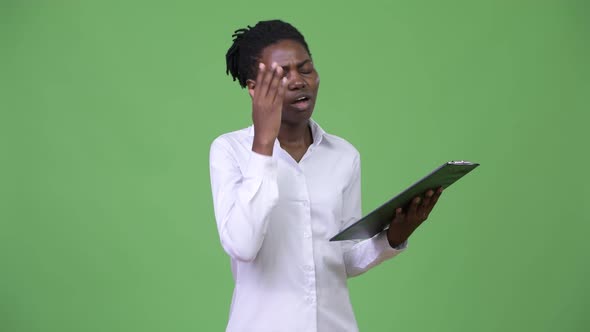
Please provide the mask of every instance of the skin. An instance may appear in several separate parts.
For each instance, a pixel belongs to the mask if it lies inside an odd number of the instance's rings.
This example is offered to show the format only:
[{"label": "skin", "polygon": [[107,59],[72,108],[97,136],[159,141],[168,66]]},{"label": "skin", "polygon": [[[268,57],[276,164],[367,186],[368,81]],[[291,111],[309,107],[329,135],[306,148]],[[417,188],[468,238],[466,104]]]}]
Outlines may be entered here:
[{"label": "skin", "polygon": [[431,189],[425,192],[422,196],[418,196],[413,199],[406,210],[400,208],[396,209],[394,217],[387,232],[388,239],[389,243],[392,247],[396,247],[400,245],[409,238],[412,233],[426,220],[433,209],[442,193],[442,187],[435,190],[437,191]]},{"label": "skin", "polygon": [[[313,141],[309,124],[317,96],[320,81],[319,76],[313,65],[311,57],[303,45],[296,41],[290,40],[282,40],[263,49],[260,56],[260,62],[257,75],[255,80],[247,79],[248,91],[252,99],[252,116],[255,132],[252,150],[263,155],[272,156],[274,143],[277,138],[282,148],[290,154],[295,161],[299,162]],[[388,241],[392,247],[396,247],[406,241],[413,232],[426,220],[433,209],[442,193],[442,188],[428,190],[422,195],[415,197],[406,209],[398,208],[387,232]],[[303,107],[298,107],[293,104],[296,98],[302,94],[309,97],[309,102]]]},{"label": "skin", "polygon": [[[320,81],[310,56],[303,45],[295,41],[289,40],[283,40],[264,48],[260,57],[261,62],[256,80],[247,80],[248,90],[253,102],[253,119],[255,131],[253,150],[264,155],[272,155],[272,149],[275,139],[278,138],[281,146],[298,162],[299,162],[313,141],[308,123],[314,108]],[[304,110],[298,109],[292,104],[301,93],[309,97],[308,107]]]}]

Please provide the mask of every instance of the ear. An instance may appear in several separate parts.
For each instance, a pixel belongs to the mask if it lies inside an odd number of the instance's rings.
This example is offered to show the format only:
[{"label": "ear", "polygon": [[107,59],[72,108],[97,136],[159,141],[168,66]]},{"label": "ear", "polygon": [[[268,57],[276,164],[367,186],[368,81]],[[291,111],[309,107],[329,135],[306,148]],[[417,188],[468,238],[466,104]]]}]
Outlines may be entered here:
[{"label": "ear", "polygon": [[256,82],[254,80],[248,79],[246,82],[249,95],[252,97],[250,98],[254,98],[254,92],[256,84]]}]

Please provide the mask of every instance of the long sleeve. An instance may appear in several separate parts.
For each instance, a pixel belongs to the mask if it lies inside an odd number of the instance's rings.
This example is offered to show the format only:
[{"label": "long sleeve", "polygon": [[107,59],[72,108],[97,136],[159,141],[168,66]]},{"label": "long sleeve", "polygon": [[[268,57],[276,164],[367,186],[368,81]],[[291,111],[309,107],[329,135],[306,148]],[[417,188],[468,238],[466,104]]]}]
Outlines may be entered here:
[{"label": "long sleeve", "polygon": [[272,157],[261,155],[249,150],[249,157],[245,165],[239,165],[232,146],[221,136],[212,143],[210,151],[210,174],[215,216],[222,246],[229,256],[237,260],[249,262],[254,260],[263,243],[269,218],[269,214],[278,201],[277,163]]},{"label": "long sleeve", "polygon": [[[405,249],[407,245],[407,241],[395,248],[390,247],[385,230],[370,239],[359,241],[342,241],[342,245],[344,254],[344,260],[347,276],[352,277],[359,275],[386,260],[394,257]],[[361,203],[360,158],[357,153],[354,163],[352,178],[350,183],[345,189],[343,193],[343,219],[346,225],[361,218]]]}]

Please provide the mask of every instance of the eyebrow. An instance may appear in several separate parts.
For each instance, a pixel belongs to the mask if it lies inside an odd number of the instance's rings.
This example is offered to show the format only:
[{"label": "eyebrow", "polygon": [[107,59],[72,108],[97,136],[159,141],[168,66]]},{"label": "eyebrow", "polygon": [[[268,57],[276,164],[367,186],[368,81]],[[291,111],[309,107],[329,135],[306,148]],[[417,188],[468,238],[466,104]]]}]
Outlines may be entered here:
[{"label": "eyebrow", "polygon": [[[297,68],[301,68],[302,67],[309,62],[311,63],[313,61],[310,59],[306,59],[297,64],[296,65]],[[284,65],[286,66],[280,66],[282,67],[284,71],[288,71],[289,65]]]}]

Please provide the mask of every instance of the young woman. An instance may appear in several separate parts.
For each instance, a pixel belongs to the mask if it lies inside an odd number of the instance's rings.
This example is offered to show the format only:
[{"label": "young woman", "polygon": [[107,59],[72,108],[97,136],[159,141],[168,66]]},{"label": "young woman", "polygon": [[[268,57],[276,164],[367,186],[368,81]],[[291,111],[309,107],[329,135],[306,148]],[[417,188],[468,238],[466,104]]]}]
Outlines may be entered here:
[{"label": "young woman", "polygon": [[227,331],[357,331],[357,327],[347,290],[347,278],[358,275],[400,253],[406,246],[406,239],[428,216],[442,191],[428,191],[422,199],[416,197],[406,212],[398,209],[389,229],[368,240],[357,242],[329,242],[329,238],[337,233],[345,226],[361,217],[360,157],[358,151],[346,140],[325,132],[312,118],[320,81],[305,38],[290,24],[277,20],[260,22],[253,27],[237,30],[233,43],[226,56],[228,73],[251,95],[253,126],[220,136],[211,144],[210,167],[215,214],[222,246],[230,257],[235,286]]}]

